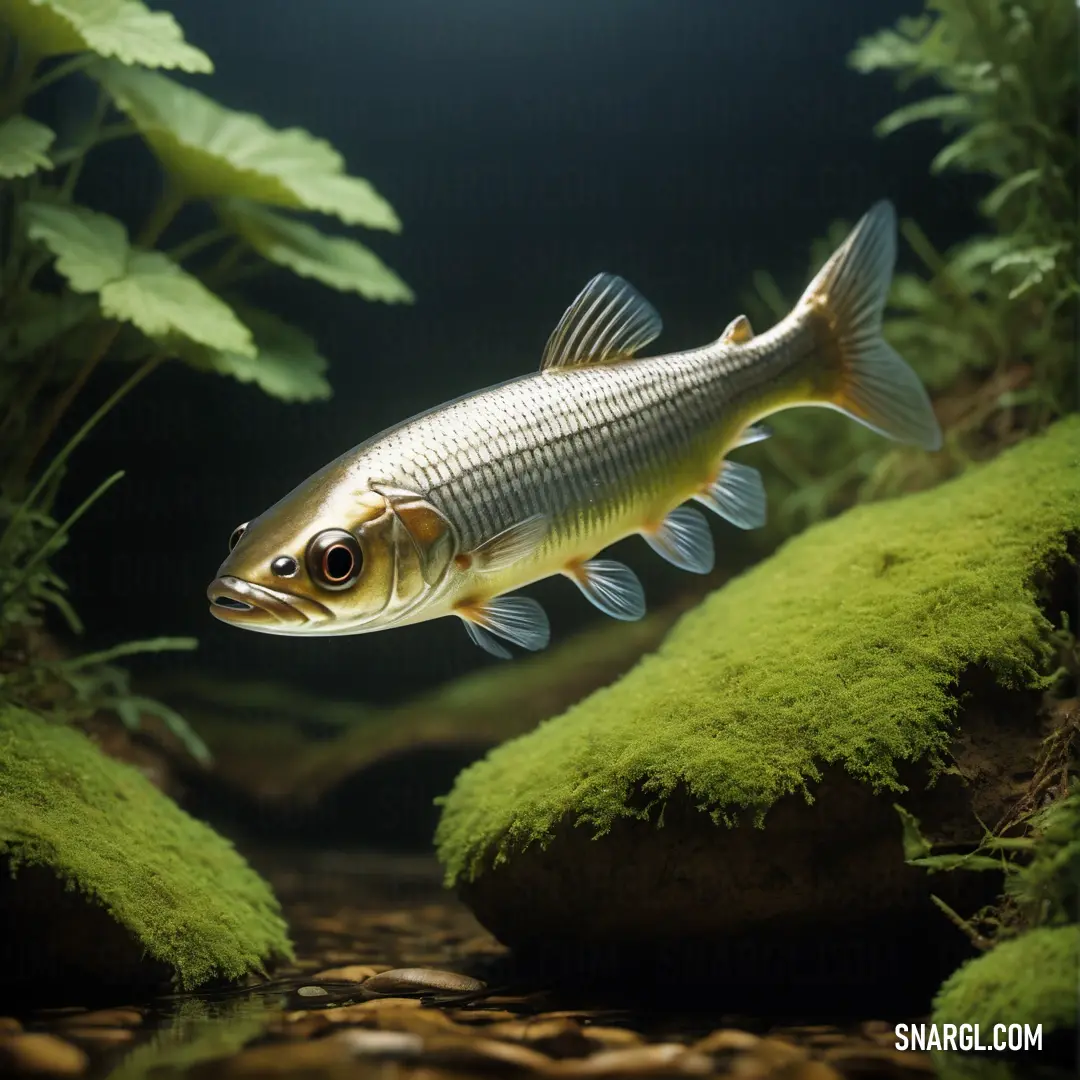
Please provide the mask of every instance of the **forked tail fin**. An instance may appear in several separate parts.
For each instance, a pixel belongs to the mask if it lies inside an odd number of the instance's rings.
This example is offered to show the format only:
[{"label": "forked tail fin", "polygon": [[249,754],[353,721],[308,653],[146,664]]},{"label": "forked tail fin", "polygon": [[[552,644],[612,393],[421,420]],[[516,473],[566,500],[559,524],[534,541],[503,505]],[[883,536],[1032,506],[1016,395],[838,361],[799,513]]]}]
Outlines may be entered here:
[{"label": "forked tail fin", "polygon": [[820,404],[840,410],[875,431],[896,440],[932,450],[940,448],[943,437],[928,396],[918,376],[881,336],[882,318],[896,256],[896,218],[892,203],[884,200],[873,205],[804,291],[795,312],[814,327],[818,354],[826,365],[819,377]]}]

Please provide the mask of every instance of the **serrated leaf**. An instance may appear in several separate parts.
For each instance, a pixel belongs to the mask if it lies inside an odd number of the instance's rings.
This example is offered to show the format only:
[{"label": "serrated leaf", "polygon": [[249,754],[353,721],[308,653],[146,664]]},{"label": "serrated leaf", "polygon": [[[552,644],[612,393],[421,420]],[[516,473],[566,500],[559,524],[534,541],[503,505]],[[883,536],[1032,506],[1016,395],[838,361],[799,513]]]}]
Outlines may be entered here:
[{"label": "serrated leaf", "polygon": [[91,70],[122,111],[136,124],[167,170],[190,196],[215,199],[235,196],[286,208],[314,210],[336,216],[346,223],[399,232],[400,223],[390,204],[367,181],[346,175],[343,158],[326,142],[299,128],[275,130],[257,116],[225,108],[204,95],[165,76],[103,61]]},{"label": "serrated leaf", "polygon": [[21,207],[29,238],[45,245],[56,258],[56,269],[68,280],[75,292],[88,293],[98,292],[105,284],[122,276],[125,271],[129,247],[126,230],[122,223],[108,215],[91,211],[81,207],[41,202],[30,202]]},{"label": "serrated leaf", "polygon": [[331,388],[324,376],[328,363],[319,353],[313,340],[304,332],[265,311],[238,305],[237,310],[251,330],[257,351],[253,357],[220,350],[205,350],[185,356],[194,366],[231,376],[241,382],[254,384],[271,396],[287,402],[310,402],[330,398]]},{"label": "serrated leaf", "polygon": [[876,124],[874,131],[878,136],[885,137],[912,123],[929,119],[946,119],[970,115],[972,108],[969,98],[958,94],[950,94],[929,97],[897,109]]},{"label": "serrated leaf", "polygon": [[29,176],[40,169],[49,170],[53,165],[47,153],[56,136],[50,128],[23,115],[16,115],[0,124],[0,178],[9,179]]},{"label": "serrated leaf", "polygon": [[42,57],[87,51],[95,52],[103,57],[113,57],[125,64],[137,64],[145,67],[178,69],[192,73],[208,73],[214,70],[209,57],[199,49],[185,42],[182,30],[171,13],[150,11],[140,0],[0,0],[0,19],[10,25],[20,39],[26,42],[34,54]]},{"label": "serrated leaf", "polygon": [[81,207],[37,202],[23,206],[29,237],[44,244],[57,258],[56,267],[77,293],[97,293],[104,316],[133,324],[149,337],[172,348],[185,338],[202,345],[254,356],[251,334],[229,307],[163,253],[142,251],[130,246],[125,227],[113,217]]},{"label": "serrated leaf", "polygon": [[108,317],[132,323],[148,336],[164,344],[183,336],[202,345],[254,356],[255,351],[250,332],[237,318],[231,308],[212,293],[196,278],[185,271],[163,253],[132,251],[125,276],[104,286],[100,293],[102,311]]},{"label": "serrated leaf", "polygon": [[368,248],[350,239],[330,237],[304,223],[245,200],[233,199],[219,203],[218,210],[224,223],[238,234],[257,252],[268,260],[341,291],[356,292],[368,299],[389,302],[412,302],[414,296],[409,287]]}]

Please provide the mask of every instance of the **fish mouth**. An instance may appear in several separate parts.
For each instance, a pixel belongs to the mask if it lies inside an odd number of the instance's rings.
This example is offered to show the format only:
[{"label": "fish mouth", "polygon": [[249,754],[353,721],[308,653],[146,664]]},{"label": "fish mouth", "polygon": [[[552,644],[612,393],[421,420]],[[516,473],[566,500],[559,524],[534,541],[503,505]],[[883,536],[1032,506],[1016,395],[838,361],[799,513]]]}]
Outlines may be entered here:
[{"label": "fish mouth", "polygon": [[322,622],[333,617],[333,613],[327,607],[312,599],[258,585],[233,576],[223,576],[215,579],[207,588],[211,615],[224,622],[259,629],[299,627]]}]

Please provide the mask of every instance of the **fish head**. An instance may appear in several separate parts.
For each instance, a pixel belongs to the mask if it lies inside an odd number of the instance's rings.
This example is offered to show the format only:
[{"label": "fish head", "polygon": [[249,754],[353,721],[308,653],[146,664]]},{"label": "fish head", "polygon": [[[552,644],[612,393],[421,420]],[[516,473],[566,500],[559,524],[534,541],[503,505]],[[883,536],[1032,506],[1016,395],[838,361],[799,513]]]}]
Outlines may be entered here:
[{"label": "fish head", "polygon": [[207,590],[211,613],[220,620],[240,627],[270,634],[324,636],[357,633],[389,627],[416,613],[434,596],[456,554],[456,535],[449,521],[422,496],[371,480],[358,484],[347,477],[334,481],[318,474],[256,519],[237,527],[230,538],[230,551]]}]

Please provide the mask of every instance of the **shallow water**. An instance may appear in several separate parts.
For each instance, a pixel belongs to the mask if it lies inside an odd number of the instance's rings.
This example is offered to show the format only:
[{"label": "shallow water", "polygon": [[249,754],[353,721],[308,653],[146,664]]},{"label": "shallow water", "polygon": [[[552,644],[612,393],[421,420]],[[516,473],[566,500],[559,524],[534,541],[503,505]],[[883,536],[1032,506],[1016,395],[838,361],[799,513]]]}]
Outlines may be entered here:
[{"label": "shallow water", "polygon": [[[297,964],[251,986],[114,1004],[115,1013],[80,1008],[77,988],[70,988],[71,1007],[19,1016],[27,1031],[52,1032],[86,1051],[89,1080],[132,1080],[147,1076],[222,1077],[244,1075],[400,1077],[404,1080],[436,1080],[440,1076],[523,1074],[572,1076],[727,1075],[758,1080],[843,1080],[862,1077],[962,1076],[967,1080],[1065,1080],[1071,1070],[1036,1060],[1005,1063],[982,1054],[953,1059],[894,1051],[890,1024],[906,1017],[867,1017],[801,1025],[798,1017],[741,1016],[711,1012],[696,986],[643,1006],[576,993],[570,987],[550,992],[515,971],[508,954],[441,885],[439,867],[428,858],[396,855],[275,853],[254,859],[283,899],[297,945]],[[487,994],[432,994],[398,1007],[386,1002],[355,1008],[372,997],[357,982],[315,977],[315,973],[349,964],[437,968],[476,976],[488,982]],[[719,1030],[709,1054],[680,1051]]]}]

